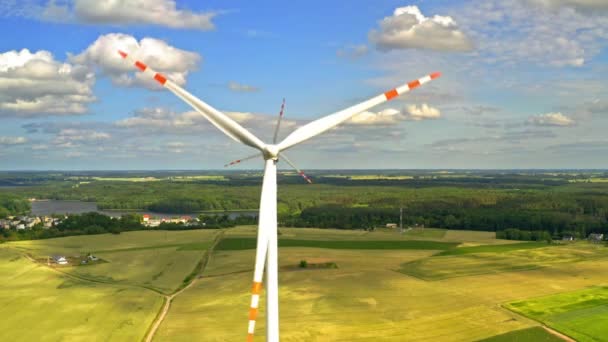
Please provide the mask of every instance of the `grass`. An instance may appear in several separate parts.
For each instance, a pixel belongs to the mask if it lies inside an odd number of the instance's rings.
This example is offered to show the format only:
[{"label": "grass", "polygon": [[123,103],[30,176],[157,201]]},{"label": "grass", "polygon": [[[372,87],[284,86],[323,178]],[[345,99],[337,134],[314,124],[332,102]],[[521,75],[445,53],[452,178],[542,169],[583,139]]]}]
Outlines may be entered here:
[{"label": "grass", "polygon": [[498,245],[487,245],[468,247],[464,247],[452,249],[443,252],[437,255],[440,255],[438,256],[456,255],[475,254],[482,253],[504,253],[513,251],[522,250],[541,248],[550,246],[545,242],[528,242],[526,243],[517,243]]},{"label": "grass", "polygon": [[191,231],[164,232],[160,231],[142,231],[123,233],[119,235],[108,234],[89,236],[78,236],[55,239],[16,242],[10,244],[13,248],[17,248],[37,258],[45,258],[49,255],[62,254],[67,256],[84,255],[90,252],[107,262],[84,267],[80,266],[61,268],[66,272],[95,281],[107,282],[128,285],[141,286],[165,293],[171,293],[182,285],[183,280],[191,273],[218,231],[195,230]]},{"label": "grass", "polygon": [[88,341],[92,340],[109,341],[134,341],[142,339],[148,326],[156,315],[162,304],[162,297],[150,291],[127,287],[86,282],[71,278],[31,262],[12,249],[0,248],[0,278],[3,282],[0,286],[0,329],[4,341]]},{"label": "grass", "polygon": [[485,339],[478,341],[479,342],[563,342],[562,339],[548,332],[542,327],[533,327],[529,328],[510,332]]},{"label": "grass", "polygon": [[601,258],[608,258],[608,249],[589,245],[585,243],[568,245],[564,246],[528,243],[524,244],[485,246],[466,248],[458,248],[442,252],[435,256],[402,264],[399,270],[403,273],[421,279],[432,281],[456,277],[470,276],[488,274],[530,270],[542,268],[564,263],[572,263]]},{"label": "grass", "polygon": [[149,287],[165,293],[169,293],[178,288],[184,279],[194,268],[201,257],[202,253],[196,250],[184,251],[179,251],[174,248],[160,248],[158,249],[147,249],[123,252],[98,253],[96,255],[108,262],[87,267],[74,267],[66,268],[65,271],[86,278],[101,281],[107,281]]},{"label": "grass", "polygon": [[505,306],[509,309],[541,322],[579,341],[603,341],[608,335],[608,286],[600,286],[587,289],[526,300],[511,302]]},{"label": "grass", "polygon": [[[604,334],[605,288],[596,287],[589,293],[580,290],[599,284],[607,284],[608,248],[585,243],[533,248],[525,243],[501,247],[490,232],[443,231],[426,229],[409,236],[393,230],[355,231],[281,228],[281,247],[279,259],[280,275],[281,341],[477,341],[490,338],[536,338],[537,328],[544,318],[527,317],[506,309],[501,304],[566,296],[531,308],[552,319],[558,317],[586,334]],[[153,288],[168,293],[182,286],[207,260],[201,258],[218,231],[157,232],[146,231],[111,235],[86,236],[0,244],[0,329],[5,340],[106,340],[127,341],[140,340],[162,304],[162,296],[144,288]],[[248,226],[225,231],[225,246],[210,255],[201,279],[175,298],[155,340],[170,341],[204,340],[209,341],[241,340],[245,335],[255,252],[250,246],[255,240],[256,227]],[[61,269],[72,274],[105,282],[98,283],[75,279],[23,258],[24,253],[43,257],[55,251],[77,254],[93,251],[108,263]],[[263,294],[255,337],[264,336],[265,304]],[[320,267],[307,271],[296,266],[305,259],[309,266],[336,264],[338,268]],[[457,254],[437,256],[437,251],[459,250]]]},{"label": "grass", "polygon": [[[362,250],[377,249],[383,250],[398,249],[431,250],[445,250],[456,247],[457,243],[440,242],[432,241],[378,241],[374,240],[366,241],[332,241],[310,240],[279,239],[279,247],[306,247],[336,249],[358,249]],[[223,240],[217,245],[217,250],[240,250],[255,249],[256,245],[256,238],[228,238]]]},{"label": "grass", "polygon": [[[471,255],[440,257],[433,256],[434,251],[418,250],[363,250],[294,247],[281,249],[279,261],[280,272],[281,341],[476,341],[513,331],[538,326],[538,323],[502,308],[499,304],[519,299],[558,293],[608,281],[608,273],[597,270],[608,267],[606,258],[591,258],[577,263],[575,268],[570,262],[549,263],[546,267],[520,272],[488,273],[465,277],[451,277],[436,281],[425,281],[396,272],[402,263],[422,260],[470,257]],[[176,298],[166,321],[161,325],[156,341],[187,341],[204,335],[208,341],[242,340],[246,326],[255,251],[249,250],[220,250],[213,254],[202,280]],[[305,271],[294,269],[302,259],[310,263],[335,262],[340,268]],[[255,336],[263,336],[265,327],[265,304],[263,300]],[[574,252],[559,248],[549,248],[551,262],[558,260],[563,252],[568,259]],[[587,244],[576,246],[580,254],[594,255],[600,251]],[[530,249],[509,253],[532,253],[544,249]],[[541,258],[533,253],[531,258]]]}]

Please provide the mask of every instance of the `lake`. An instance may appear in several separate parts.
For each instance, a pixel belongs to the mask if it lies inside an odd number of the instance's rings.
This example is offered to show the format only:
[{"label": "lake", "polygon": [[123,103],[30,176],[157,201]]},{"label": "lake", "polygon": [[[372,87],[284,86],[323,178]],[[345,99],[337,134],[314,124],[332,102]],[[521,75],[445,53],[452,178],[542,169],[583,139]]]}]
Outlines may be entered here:
[{"label": "lake", "polygon": [[141,210],[130,211],[110,210],[99,210],[95,202],[71,201],[47,200],[31,201],[31,213],[36,216],[41,216],[55,214],[80,214],[90,212],[95,212],[114,217],[119,217],[125,214],[130,214],[135,213],[143,215],[147,214],[153,217],[164,218],[168,218],[186,216],[196,217],[201,214],[205,214],[222,215],[226,214],[231,218],[235,218],[239,216],[257,216],[259,211],[237,211],[215,212],[183,213],[159,213]]}]

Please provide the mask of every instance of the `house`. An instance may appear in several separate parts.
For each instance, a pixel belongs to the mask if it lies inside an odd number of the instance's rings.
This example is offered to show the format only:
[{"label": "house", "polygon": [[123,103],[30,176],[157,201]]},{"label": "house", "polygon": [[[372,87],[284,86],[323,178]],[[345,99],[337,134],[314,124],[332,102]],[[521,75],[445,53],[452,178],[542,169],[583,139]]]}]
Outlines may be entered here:
[{"label": "house", "polygon": [[143,223],[145,224],[149,222],[150,220],[150,215],[146,214],[144,215],[143,216]]},{"label": "house", "polygon": [[562,237],[562,241],[573,241],[575,240],[574,236],[570,235],[565,235]]},{"label": "house", "polygon": [[99,260],[98,257],[95,256],[91,254],[90,254],[86,257],[90,260],[93,261],[97,261]]},{"label": "house", "polygon": [[63,256],[56,255],[52,257],[54,263],[61,265],[67,265],[68,263],[67,259]]},{"label": "house", "polygon": [[0,228],[5,229],[10,229],[10,221],[6,220],[0,220]]},{"label": "house", "polygon": [[20,223],[16,225],[16,229],[19,230],[24,230],[26,228],[25,225],[26,224]]},{"label": "house", "polygon": [[593,234],[589,234],[588,239],[591,242],[596,243],[600,242],[604,240],[604,234],[599,234],[591,233]]},{"label": "house", "polygon": [[387,223],[386,226],[386,228],[390,228],[394,229],[398,227],[399,226],[395,223]]}]

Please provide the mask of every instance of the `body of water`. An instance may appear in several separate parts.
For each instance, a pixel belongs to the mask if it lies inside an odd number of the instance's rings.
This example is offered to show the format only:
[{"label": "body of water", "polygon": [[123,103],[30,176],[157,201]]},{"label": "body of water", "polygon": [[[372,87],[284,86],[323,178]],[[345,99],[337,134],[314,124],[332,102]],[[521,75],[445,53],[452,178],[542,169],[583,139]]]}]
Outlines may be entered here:
[{"label": "body of water", "polygon": [[257,216],[259,211],[238,211],[216,212],[188,213],[161,213],[139,210],[132,211],[110,210],[99,210],[95,202],[71,201],[45,200],[41,201],[35,201],[31,202],[31,212],[33,215],[40,216],[55,214],[80,214],[90,212],[95,212],[114,217],[119,217],[125,214],[130,214],[135,213],[143,215],[147,214],[153,217],[164,218],[168,218],[186,216],[196,217],[201,214],[210,214],[219,215],[228,214],[232,219],[242,215],[247,216]]}]

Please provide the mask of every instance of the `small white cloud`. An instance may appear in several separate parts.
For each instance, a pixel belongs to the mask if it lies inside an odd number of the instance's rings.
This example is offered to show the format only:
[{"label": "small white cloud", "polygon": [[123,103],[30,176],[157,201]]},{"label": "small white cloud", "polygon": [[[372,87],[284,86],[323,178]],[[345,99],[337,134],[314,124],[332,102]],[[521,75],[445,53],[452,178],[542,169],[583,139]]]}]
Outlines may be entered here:
[{"label": "small white cloud", "polygon": [[421,106],[411,105],[407,105],[405,113],[408,119],[416,121],[437,119],[441,117],[441,113],[439,109],[430,106],[426,104],[422,104]]},{"label": "small white cloud", "polygon": [[418,121],[436,119],[441,118],[441,113],[439,109],[430,106],[426,104],[419,105],[421,106],[412,105],[408,105],[402,111],[392,108],[388,108],[377,113],[368,111],[359,114],[353,117],[350,121],[351,124],[360,125],[390,125],[404,120]]},{"label": "small white cloud", "polygon": [[248,93],[253,92],[257,92],[261,90],[257,87],[250,85],[243,84],[233,81],[232,81],[228,83],[228,89],[234,92],[244,92]]},{"label": "small white cloud", "polygon": [[147,75],[136,71],[134,66],[127,63],[118,55],[118,50],[126,51],[134,58],[143,62],[151,68],[163,73],[174,82],[180,85],[185,85],[188,74],[197,68],[201,58],[199,54],[174,47],[162,40],[151,38],[144,38],[139,41],[132,36],[119,33],[111,33],[101,36],[85,50],[79,54],[69,58],[71,62],[89,66],[93,68],[99,67],[104,74],[109,76],[115,84],[124,86],[143,85],[151,89],[160,89],[157,83]]},{"label": "small white cloud", "polygon": [[363,112],[358,114],[351,118],[350,123],[358,125],[387,125],[396,123],[404,119],[402,113],[398,110],[391,108],[389,108],[376,113],[368,111]]},{"label": "small white cloud", "polygon": [[442,16],[436,15],[432,17],[425,17],[417,6],[407,6],[395,9],[393,15],[385,18],[379,22],[380,28],[376,29],[370,31],[368,36],[370,41],[381,51],[386,51],[404,49],[426,49],[444,51],[469,51],[474,48],[470,40],[459,28],[455,21],[450,16]]},{"label": "small white cloud", "polygon": [[559,112],[555,113],[549,113],[530,117],[528,120],[529,123],[539,126],[558,126],[562,127],[573,126],[577,123],[574,120],[566,116]]},{"label": "small white cloud", "polygon": [[24,137],[18,137],[4,136],[0,136],[0,145],[5,146],[21,145],[26,143],[29,141]]}]

